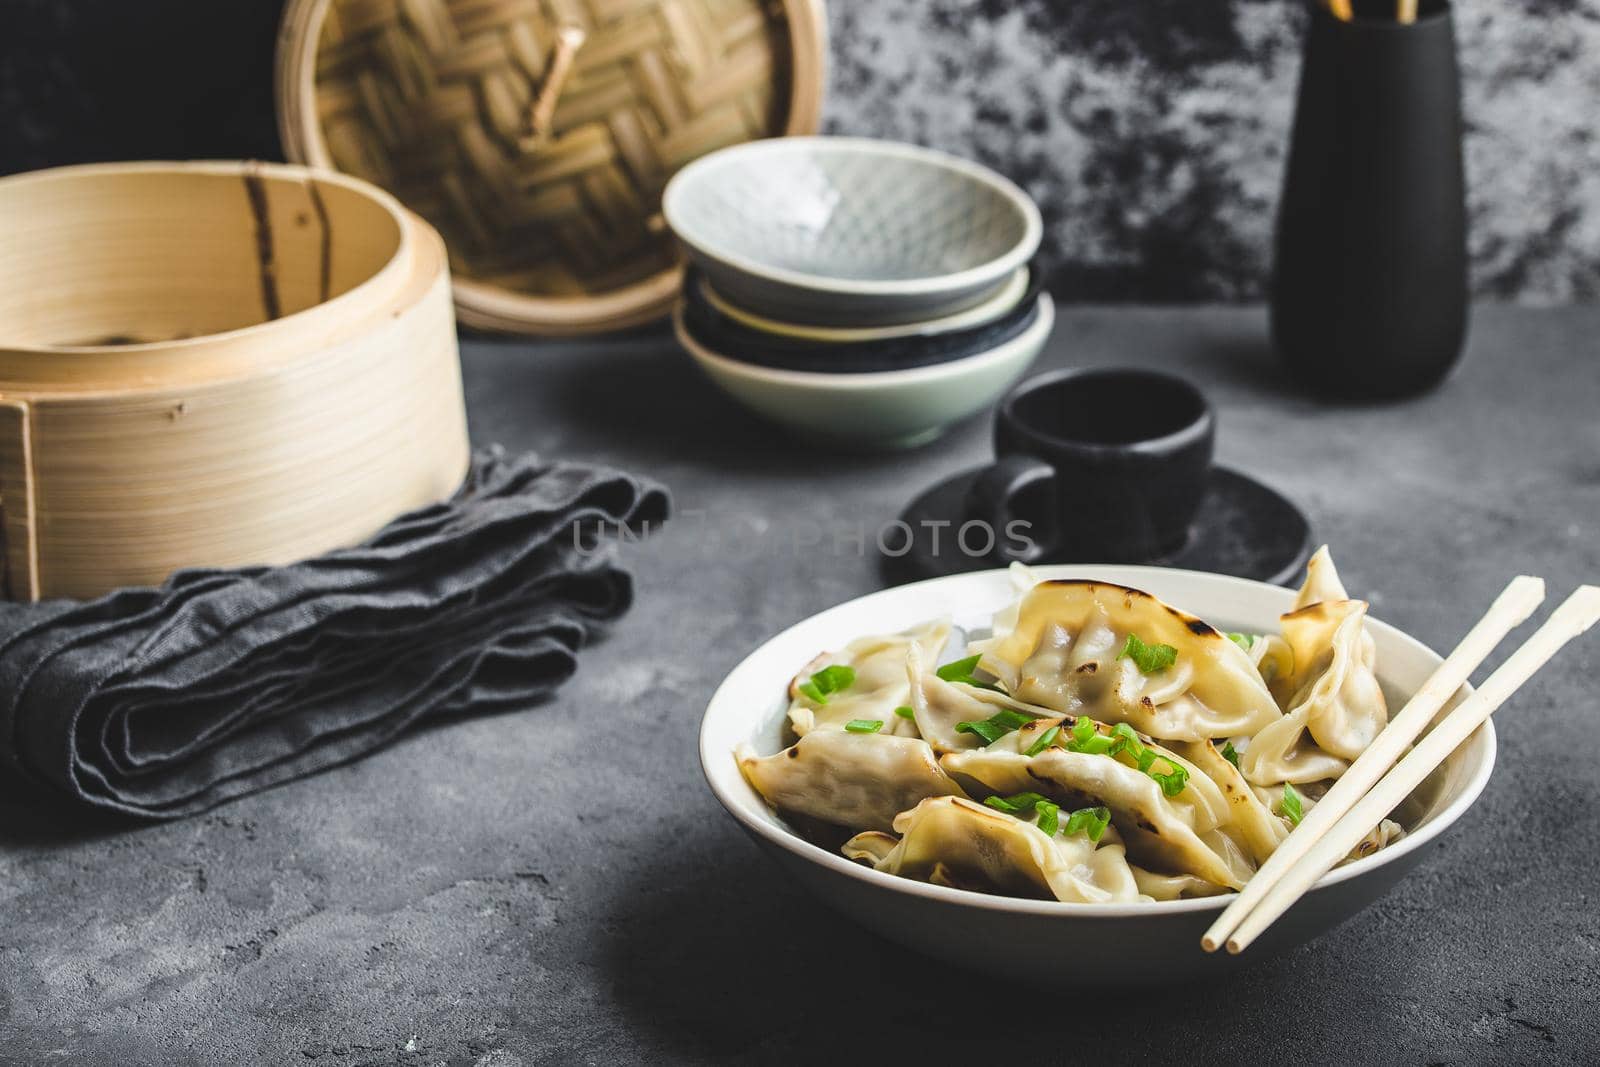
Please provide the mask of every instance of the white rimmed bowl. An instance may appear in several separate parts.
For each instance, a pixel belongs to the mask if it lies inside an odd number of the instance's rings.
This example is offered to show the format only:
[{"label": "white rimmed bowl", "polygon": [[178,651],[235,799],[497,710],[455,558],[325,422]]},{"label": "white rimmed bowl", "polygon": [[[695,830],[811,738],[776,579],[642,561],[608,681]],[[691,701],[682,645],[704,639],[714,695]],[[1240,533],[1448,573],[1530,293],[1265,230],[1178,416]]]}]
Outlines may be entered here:
[{"label": "white rimmed bowl", "polygon": [[[1492,724],[1485,723],[1426,784],[1426,813],[1403,839],[1373,855],[1336,868],[1241,956],[1202,953],[1198,941],[1232,896],[1130,905],[1077,904],[1009,898],[936,886],[876,872],[802,839],[777,816],[739,773],[732,752],[742,742],[767,755],[783,748],[786,681],[817,653],[867,633],[896,631],[938,615],[951,615],[963,630],[984,632],[993,612],[1015,596],[1006,571],[984,571],[924,581],[854,599],[800,622],[762,645],[735,668],[714,694],[702,720],[699,749],[706,778],[719,801],[783,870],[824,902],[886,938],[949,963],[1016,978],[1100,985],[1162,985],[1218,974],[1307,941],[1361,911],[1417,866],[1481,793],[1491,773],[1496,747]],[[1050,566],[1037,569],[1044,578],[1087,577],[1139,588],[1227,630],[1276,631],[1278,616],[1292,606],[1293,591],[1221,575],[1135,566]],[[1376,644],[1378,674],[1394,710],[1425,681],[1441,659],[1423,644],[1378,620],[1367,623]]]},{"label": "white rimmed bowl", "polygon": [[663,196],[664,218],[719,293],[751,313],[789,323],[850,327],[900,325],[957,314],[992,297],[1037,250],[1043,230],[1038,208],[1016,184],[979,164],[918,146],[856,138],[798,137],[751,142],[718,151],[689,164],[671,180]]},{"label": "white rimmed bowl", "polygon": [[674,313],[674,326],[679,343],[718,387],[749,409],[805,437],[865,448],[907,448],[931,441],[951,425],[988,408],[1019,378],[1047,341],[1055,319],[1050,295],[1041,293],[1035,321],[1015,337],[991,349],[962,358],[912,369],[861,373],[827,373],[768,368],[713,351],[694,338],[685,326],[682,303]]}]

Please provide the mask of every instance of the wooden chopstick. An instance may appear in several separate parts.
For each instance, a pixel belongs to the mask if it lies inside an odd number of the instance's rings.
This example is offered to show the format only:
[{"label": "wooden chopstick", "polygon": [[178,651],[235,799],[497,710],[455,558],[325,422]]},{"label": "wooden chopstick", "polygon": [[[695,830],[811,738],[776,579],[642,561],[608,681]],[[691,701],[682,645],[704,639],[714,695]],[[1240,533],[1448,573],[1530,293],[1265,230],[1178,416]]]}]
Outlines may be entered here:
[{"label": "wooden chopstick", "polygon": [[1354,15],[1351,0],[1328,0],[1328,6],[1331,13],[1342,22],[1353,22]]},{"label": "wooden chopstick", "polygon": [[1520,576],[1511,581],[1476,624],[1372,743],[1354,762],[1245,885],[1243,890],[1202,937],[1201,946],[1207,952],[1215,951],[1273,887],[1380,778],[1404,754],[1405,748],[1419,736],[1438,712],[1510,631],[1525,621],[1545,598],[1544,582],[1536,577]]},{"label": "wooden chopstick", "polygon": [[1526,642],[1470,696],[1442,720],[1433,730],[1313,845],[1300,862],[1292,866],[1239,925],[1226,942],[1227,951],[1238,954],[1303,895],[1325,873],[1334,867],[1507,699],[1567,643],[1600,621],[1600,587],[1586,585],[1573,592]]},{"label": "wooden chopstick", "polygon": [[1402,24],[1409,25],[1415,23],[1418,13],[1418,0],[1398,0],[1398,6],[1397,19]]}]

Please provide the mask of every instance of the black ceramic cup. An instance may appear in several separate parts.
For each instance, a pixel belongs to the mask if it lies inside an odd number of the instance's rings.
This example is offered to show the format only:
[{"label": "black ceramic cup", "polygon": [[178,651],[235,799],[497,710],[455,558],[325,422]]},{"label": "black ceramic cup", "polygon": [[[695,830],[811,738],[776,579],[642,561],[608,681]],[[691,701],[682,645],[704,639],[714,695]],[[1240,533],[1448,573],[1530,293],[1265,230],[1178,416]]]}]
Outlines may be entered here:
[{"label": "black ceramic cup", "polygon": [[1115,368],[1062,370],[1033,377],[1015,387],[998,406],[995,424],[996,463],[979,474],[967,495],[968,518],[989,523],[1005,555],[1026,562],[1050,561],[1123,563],[1156,560],[1181,548],[1205,493],[1214,448],[1215,418],[1206,397],[1185,380],[1155,371]]},{"label": "black ceramic cup", "polygon": [[1417,22],[1397,23],[1393,6],[1358,2],[1355,20],[1344,23],[1318,4],[1311,15],[1278,220],[1271,308],[1275,345],[1291,372],[1317,394],[1334,399],[1387,399],[1419,393],[1440,381],[1456,363],[1464,342],[1468,308],[1465,200],[1456,45],[1450,6],[1445,0],[1421,0]]}]

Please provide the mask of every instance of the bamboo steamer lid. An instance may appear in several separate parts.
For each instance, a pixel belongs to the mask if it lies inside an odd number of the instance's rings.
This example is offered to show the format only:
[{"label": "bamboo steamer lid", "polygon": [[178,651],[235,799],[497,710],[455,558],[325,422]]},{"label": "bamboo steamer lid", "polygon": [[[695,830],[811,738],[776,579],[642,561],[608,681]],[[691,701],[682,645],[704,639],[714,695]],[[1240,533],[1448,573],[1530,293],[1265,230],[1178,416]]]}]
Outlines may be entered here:
[{"label": "bamboo steamer lid", "polygon": [[679,167],[719,147],[768,136],[817,132],[824,84],[825,24],[820,0],[289,0],[278,46],[277,104],[284,149],[291,160],[354,174],[384,187],[442,232],[449,250],[459,320],[471,326],[532,334],[565,335],[626,328],[668,313],[680,285],[681,265],[660,213],[661,190]]}]

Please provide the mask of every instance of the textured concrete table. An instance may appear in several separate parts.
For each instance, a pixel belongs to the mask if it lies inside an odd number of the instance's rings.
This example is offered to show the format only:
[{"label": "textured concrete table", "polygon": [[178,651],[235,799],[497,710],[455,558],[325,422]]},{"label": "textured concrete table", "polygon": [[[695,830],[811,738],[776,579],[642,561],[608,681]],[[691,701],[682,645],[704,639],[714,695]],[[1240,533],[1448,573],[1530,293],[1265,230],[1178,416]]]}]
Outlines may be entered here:
[{"label": "textured concrete table", "polygon": [[[1314,944],[1220,984],[1121,997],[1072,994],[957,975],[864,933],[787,885],[710,798],[696,762],[696,722],[712,687],[754,644],[805,615],[878,586],[875,560],[856,553],[848,531],[889,522],[914,490],[986,453],[987,425],[975,423],[912,455],[832,458],[789,446],[711,391],[664,338],[647,335],[602,345],[467,344],[466,375],[475,438],[622,465],[667,481],[689,518],[651,542],[623,549],[638,573],[639,603],[551,705],[421,732],[368,760],[172,825],[114,829],[0,806],[0,1061],[30,1063],[516,1064],[811,1060],[879,1049],[935,1063],[960,1055],[1007,1063],[1061,1055],[1184,1062],[1596,1062],[1600,1028],[1591,993],[1600,976],[1599,641],[1589,638],[1544,674],[1504,712],[1500,765],[1482,801],[1403,890]],[[1205,384],[1221,410],[1220,456],[1296,497],[1377,615],[1446,647],[1515,570],[1543,573],[1557,593],[1600,575],[1600,310],[1488,310],[1479,312],[1464,368],[1436,394],[1406,405],[1356,409],[1319,407],[1289,390],[1264,349],[1260,311],[1088,309],[1064,313],[1044,364],[1126,362],[1174,367]],[[842,548],[792,548],[789,521],[799,514],[844,534]]]}]

